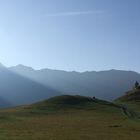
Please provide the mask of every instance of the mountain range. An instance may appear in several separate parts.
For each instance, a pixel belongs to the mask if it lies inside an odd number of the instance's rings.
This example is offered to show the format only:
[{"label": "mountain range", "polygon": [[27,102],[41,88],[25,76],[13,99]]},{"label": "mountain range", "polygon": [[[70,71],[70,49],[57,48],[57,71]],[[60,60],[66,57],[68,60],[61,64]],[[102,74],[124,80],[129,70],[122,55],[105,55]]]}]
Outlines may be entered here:
[{"label": "mountain range", "polygon": [[75,95],[94,96],[101,99],[106,100],[113,100],[123,95],[126,91],[130,89],[136,80],[140,82],[140,74],[132,71],[113,70],[101,71],[98,72],[94,71],[80,72],[76,72],[74,71],[70,72],[59,70],[44,69],[38,70],[33,69],[33,68],[22,65],[13,66],[8,68],[1,65],[0,68],[0,106],[2,107],[6,107],[33,103],[42,100],[46,99],[53,96],[64,94]]}]

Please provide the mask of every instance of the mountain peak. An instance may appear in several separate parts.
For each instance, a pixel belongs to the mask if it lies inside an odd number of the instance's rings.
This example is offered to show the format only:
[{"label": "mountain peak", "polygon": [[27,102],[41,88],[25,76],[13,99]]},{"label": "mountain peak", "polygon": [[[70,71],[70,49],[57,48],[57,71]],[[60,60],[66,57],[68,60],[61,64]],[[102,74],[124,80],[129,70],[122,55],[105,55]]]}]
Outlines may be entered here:
[{"label": "mountain peak", "polygon": [[10,67],[10,69],[14,69],[25,70],[35,70],[31,67],[20,64],[17,65],[12,67]]}]

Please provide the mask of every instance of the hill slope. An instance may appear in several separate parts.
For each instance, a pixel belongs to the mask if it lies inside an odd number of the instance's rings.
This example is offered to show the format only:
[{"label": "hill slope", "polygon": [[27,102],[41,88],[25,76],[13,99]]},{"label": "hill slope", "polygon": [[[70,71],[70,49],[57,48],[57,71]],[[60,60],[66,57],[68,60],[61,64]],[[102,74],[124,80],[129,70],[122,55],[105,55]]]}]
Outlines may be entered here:
[{"label": "hill slope", "polygon": [[52,96],[58,95],[61,93],[49,87],[43,85],[26,77],[20,75],[14,72],[13,72],[2,66],[0,66],[0,103],[0,107],[8,107],[20,105],[24,104],[28,104],[42,100]]},{"label": "hill slope", "polygon": [[0,120],[1,124],[0,127],[1,131],[0,132],[0,138],[6,140],[33,140],[38,139],[43,140],[47,139],[60,140],[86,140],[84,139],[91,140],[96,139],[103,140],[126,140],[124,139],[130,140],[137,139],[140,135],[139,130],[140,132],[140,124],[136,119],[135,121],[124,113],[121,107],[112,103],[88,97],[74,96],[65,95],[61,96],[54,97],[44,101],[27,106],[19,107],[7,110],[1,110],[0,115]]},{"label": "hill slope", "polygon": [[125,108],[129,108],[137,113],[138,116],[140,116],[140,88],[138,87],[139,88],[134,88],[131,90],[125,93],[126,94],[116,99],[115,102],[121,104],[123,104],[127,107]]},{"label": "hill slope", "polygon": [[117,100],[120,101],[125,101],[125,102],[129,101],[132,102],[130,101],[140,102],[140,89],[134,89],[132,90],[131,90],[127,92],[126,93],[124,96],[118,98]]},{"label": "hill slope", "polygon": [[28,112],[28,111],[33,113],[34,112],[46,113],[51,112],[55,112],[60,111],[58,112],[64,111],[68,111],[75,110],[79,111],[80,110],[84,110],[89,111],[87,110],[101,111],[111,113],[117,113],[126,115],[128,117],[135,117],[133,113],[130,111],[124,108],[123,106],[119,105],[109,102],[102,100],[101,100],[94,98],[82,96],[76,95],[75,96],[69,95],[64,95],[60,96],[56,96],[40,102],[30,105],[23,107],[23,110]]}]

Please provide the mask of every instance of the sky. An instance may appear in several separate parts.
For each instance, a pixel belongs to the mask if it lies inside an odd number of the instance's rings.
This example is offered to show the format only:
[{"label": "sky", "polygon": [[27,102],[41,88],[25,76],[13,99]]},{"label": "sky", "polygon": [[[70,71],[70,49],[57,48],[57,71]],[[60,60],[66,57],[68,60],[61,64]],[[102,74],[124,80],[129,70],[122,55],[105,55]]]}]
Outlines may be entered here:
[{"label": "sky", "polygon": [[33,68],[38,69],[46,68],[73,71],[90,71],[94,70],[96,71],[112,69],[132,70],[140,72],[140,64],[139,66],[140,55],[140,0],[0,0],[0,62],[9,67],[14,65],[21,64],[33,67]]}]

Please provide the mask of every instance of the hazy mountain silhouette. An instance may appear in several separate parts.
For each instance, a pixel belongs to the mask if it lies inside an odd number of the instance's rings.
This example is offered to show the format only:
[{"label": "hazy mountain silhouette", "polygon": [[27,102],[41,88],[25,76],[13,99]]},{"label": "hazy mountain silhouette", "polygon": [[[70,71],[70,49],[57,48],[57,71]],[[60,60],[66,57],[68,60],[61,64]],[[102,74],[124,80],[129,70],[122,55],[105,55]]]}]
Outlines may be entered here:
[{"label": "hazy mountain silhouette", "polygon": [[49,87],[43,85],[28,78],[20,75],[16,73],[11,71],[7,68],[6,68],[1,65],[0,66],[0,107],[6,107],[20,105],[25,104],[29,104],[37,101],[42,100],[51,96],[60,95],[60,92],[56,92],[58,91],[52,89]]},{"label": "hazy mountain silhouette", "polygon": [[35,70],[29,67],[23,66],[24,65],[19,65],[14,67],[8,68],[11,70],[23,76],[27,77],[44,85],[52,88],[58,91],[64,92],[68,94],[78,94],[88,96],[95,96],[102,99],[108,100],[112,100],[120,96],[127,90],[131,87],[136,80],[140,81],[140,74],[137,73],[132,71],[128,71],[112,70],[96,72],[95,71],[87,72],[79,73],[81,72],[69,72],[57,70],[44,69],[40,70]]}]

